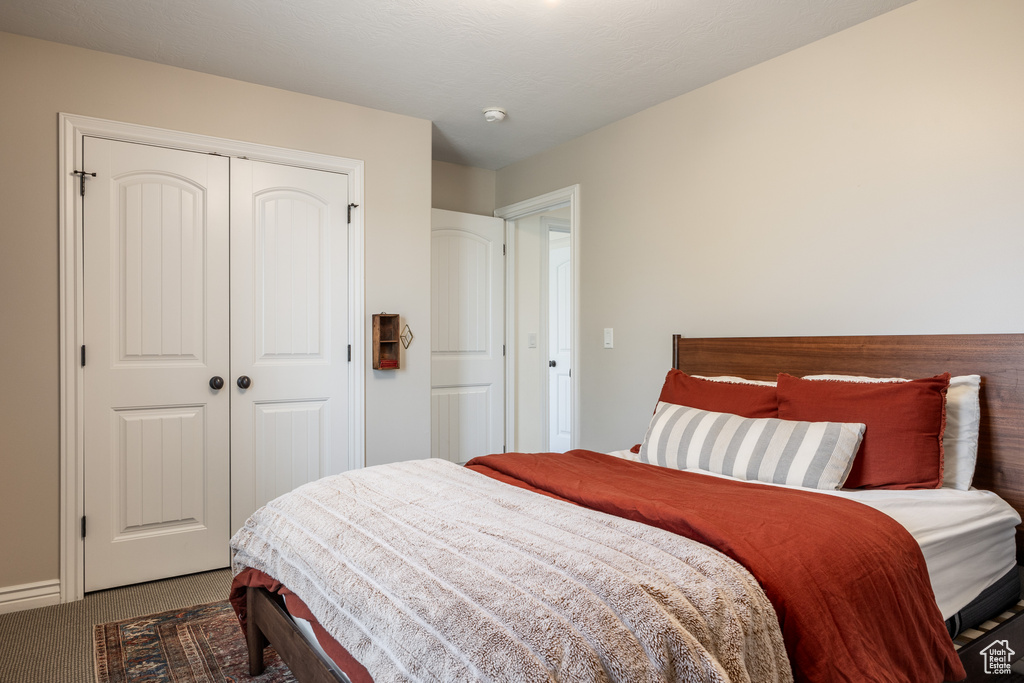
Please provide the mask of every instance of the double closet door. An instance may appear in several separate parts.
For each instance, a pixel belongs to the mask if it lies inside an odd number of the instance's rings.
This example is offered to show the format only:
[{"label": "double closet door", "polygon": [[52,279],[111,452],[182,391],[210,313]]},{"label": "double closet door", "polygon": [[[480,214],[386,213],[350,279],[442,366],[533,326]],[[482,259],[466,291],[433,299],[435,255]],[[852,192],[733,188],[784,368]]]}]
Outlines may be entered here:
[{"label": "double closet door", "polygon": [[344,470],[348,461],[348,177],[343,174],[89,137],[84,140],[85,167],[96,174],[83,201],[84,297],[83,397],[85,482],[85,587],[88,591],[228,566],[230,535],[262,504],[302,483]]}]

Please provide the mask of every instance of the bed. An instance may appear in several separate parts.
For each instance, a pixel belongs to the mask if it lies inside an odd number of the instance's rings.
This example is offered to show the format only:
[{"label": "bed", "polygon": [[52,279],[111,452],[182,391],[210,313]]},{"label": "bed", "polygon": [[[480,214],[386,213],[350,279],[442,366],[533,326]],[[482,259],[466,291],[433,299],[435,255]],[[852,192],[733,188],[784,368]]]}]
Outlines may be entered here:
[{"label": "bed", "polygon": [[[880,377],[926,377],[942,371],[981,375],[981,417],[974,487],[994,492],[1018,511],[1024,501],[1022,439],[1024,420],[1024,389],[1017,379],[1024,362],[1024,335],[942,335],[930,336],[704,339],[673,338],[673,367],[695,375],[729,375],[755,380],[773,380],[780,371],[793,375],[846,374]],[[934,540],[928,567],[946,562],[945,588],[936,587],[932,604],[939,619],[946,618],[953,630],[977,626],[979,637],[961,647],[958,662],[944,662],[941,676],[959,675],[961,662],[969,678],[983,676],[997,653],[993,646],[1024,651],[1024,621],[1004,615],[1004,609],[1018,601],[1019,589],[1012,566],[1013,541],[1003,540],[1002,560],[990,564],[989,576],[976,578],[976,570],[962,571],[966,580],[956,581],[957,568],[966,565],[974,553],[961,549],[960,558],[944,551],[949,539]],[[345,650],[332,641],[315,618],[309,605],[265,573],[247,587],[236,581],[232,600],[246,624],[252,671],[259,672],[266,640],[272,642],[300,680],[344,680],[338,668],[352,673],[352,680],[365,680],[369,672]],[[492,469],[489,476],[499,481],[512,476],[500,471],[503,462],[493,459],[474,468]],[[1019,517],[990,536],[1020,534],[1013,528]],[[980,508],[966,516],[982,520],[993,515]],[[815,679],[797,664],[795,673],[798,680]],[[518,488],[531,488],[528,474],[514,482]],[[969,530],[959,538],[983,537],[982,529]],[[572,492],[544,492],[566,500]],[[1006,571],[1006,544],[1010,544],[1010,572]],[[574,459],[606,462],[595,455]],[[905,507],[912,512],[920,506],[914,500]],[[652,466],[640,465],[636,472],[646,473]],[[935,638],[933,627],[920,637]],[[859,494],[866,499],[876,495],[869,491]],[[916,524],[913,520],[903,519],[904,526]],[[589,479],[600,479],[599,475],[586,474]],[[995,614],[997,622],[984,622]],[[622,452],[617,459],[629,462]],[[926,523],[928,514],[918,516]]]}]

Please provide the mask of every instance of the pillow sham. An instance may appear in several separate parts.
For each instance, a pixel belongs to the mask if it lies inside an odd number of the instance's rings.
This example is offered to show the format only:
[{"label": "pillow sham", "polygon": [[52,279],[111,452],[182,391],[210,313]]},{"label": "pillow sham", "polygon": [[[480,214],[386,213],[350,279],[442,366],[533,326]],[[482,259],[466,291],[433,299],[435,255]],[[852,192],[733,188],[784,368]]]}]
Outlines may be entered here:
[{"label": "pillow sham", "polygon": [[775,386],[770,386],[706,379],[691,376],[677,369],[671,369],[667,375],[658,401],[679,405],[683,405],[710,411],[735,414],[744,417],[755,418],[778,417],[778,409]]},{"label": "pillow sham", "polygon": [[869,383],[832,380],[824,381],[803,379],[784,374],[778,376],[779,418],[791,420],[822,421],[835,420],[863,422],[866,426],[866,431],[857,457],[845,483],[846,488],[879,488],[894,489],[939,488],[943,482],[943,456],[942,437],[945,425],[945,407],[950,375],[945,373],[936,377],[900,382]]},{"label": "pillow sham", "polygon": [[[964,490],[970,489],[976,467],[980,427],[980,387],[981,379],[979,375],[951,376],[946,398],[946,422],[942,440],[943,448],[943,487]],[[903,378],[893,378],[881,379],[868,377],[841,375],[810,375],[803,378],[814,380],[834,380],[864,382],[906,382],[911,380]]]},{"label": "pillow sham", "polygon": [[709,411],[660,401],[640,450],[640,461],[675,469],[696,469],[727,475],[741,479],[830,490],[839,489],[847,477],[864,434],[864,424],[791,421],[774,418],[747,418],[733,414]]},{"label": "pillow sham", "polygon": [[[713,377],[692,376],[676,369],[669,369],[658,401],[682,405],[687,405],[710,411],[730,413],[752,418],[769,417],[777,417],[777,404],[775,382],[764,382],[729,376]],[[642,444],[636,444],[629,450],[634,453],[639,453]]]}]

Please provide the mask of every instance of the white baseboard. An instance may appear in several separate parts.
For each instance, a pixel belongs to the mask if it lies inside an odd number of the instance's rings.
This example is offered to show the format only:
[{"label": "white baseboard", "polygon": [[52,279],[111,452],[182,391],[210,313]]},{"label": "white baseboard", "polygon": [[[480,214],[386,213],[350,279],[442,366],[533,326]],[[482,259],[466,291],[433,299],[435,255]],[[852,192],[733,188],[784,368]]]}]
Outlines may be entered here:
[{"label": "white baseboard", "polygon": [[0,614],[13,612],[40,607],[58,604],[60,600],[60,582],[58,578],[50,580],[4,587],[0,587]]}]

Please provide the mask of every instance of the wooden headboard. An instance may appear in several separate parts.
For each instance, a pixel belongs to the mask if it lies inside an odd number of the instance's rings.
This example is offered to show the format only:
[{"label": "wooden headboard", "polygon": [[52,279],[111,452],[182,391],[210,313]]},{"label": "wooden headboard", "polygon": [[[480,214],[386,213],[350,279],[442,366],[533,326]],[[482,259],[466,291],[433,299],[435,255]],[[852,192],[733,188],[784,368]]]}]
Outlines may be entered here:
[{"label": "wooden headboard", "polygon": [[[954,375],[977,374],[981,376],[981,423],[978,458],[973,487],[994,491],[1024,516],[1024,334],[978,335],[866,336],[743,338],[685,338],[679,335],[673,336],[673,367],[690,374],[707,375],[733,375],[751,379],[774,380],[780,371],[797,376],[811,374],[850,374],[880,377],[920,378],[948,372]],[[1017,531],[1018,563],[1024,563],[1024,529],[1020,525]]]}]

